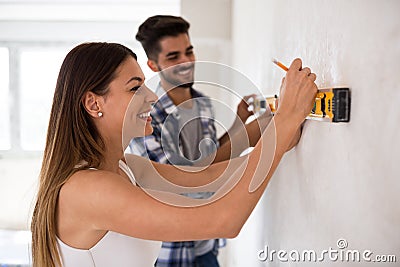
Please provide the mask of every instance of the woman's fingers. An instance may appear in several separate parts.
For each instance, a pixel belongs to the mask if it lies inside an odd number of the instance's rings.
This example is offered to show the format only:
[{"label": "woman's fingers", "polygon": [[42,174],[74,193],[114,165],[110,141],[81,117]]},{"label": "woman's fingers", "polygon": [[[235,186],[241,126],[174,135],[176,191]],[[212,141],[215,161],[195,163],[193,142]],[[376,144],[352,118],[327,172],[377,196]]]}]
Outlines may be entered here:
[{"label": "woman's fingers", "polygon": [[311,69],[307,67],[304,68],[300,71],[306,74],[307,77],[310,73],[311,75]]},{"label": "woman's fingers", "polygon": [[295,70],[301,70],[302,68],[302,63],[301,59],[297,58],[295,59],[294,59],[290,66],[288,71]]},{"label": "woman's fingers", "polygon": [[316,75],[315,73],[310,73],[308,76],[311,80],[312,81],[314,82],[315,81],[317,76]]}]

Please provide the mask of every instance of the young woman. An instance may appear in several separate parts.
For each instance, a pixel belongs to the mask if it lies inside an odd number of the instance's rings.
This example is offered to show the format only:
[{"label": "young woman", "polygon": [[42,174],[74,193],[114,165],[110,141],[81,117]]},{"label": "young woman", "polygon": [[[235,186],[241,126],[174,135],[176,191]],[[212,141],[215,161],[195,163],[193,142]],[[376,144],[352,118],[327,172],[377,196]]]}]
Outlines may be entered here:
[{"label": "young woman", "polygon": [[[300,59],[294,60],[282,85],[279,108],[274,117],[272,127],[267,127],[253,151],[248,156],[244,165],[243,160],[235,167],[241,171],[226,171],[232,164],[225,162],[215,164],[196,172],[188,172],[170,165],[152,164],[141,158],[128,159],[129,167],[124,159],[124,148],[132,137],[152,133],[151,120],[148,114],[157,97],[143,85],[144,77],[133,52],[120,44],[108,43],[85,43],[76,47],[68,53],[61,67],[55,91],[49,124],[46,144],[40,177],[40,185],[31,225],[33,262],[34,267],[68,266],[153,266],[162,241],[177,241],[218,238],[231,238],[237,235],[261,196],[280,160],[293,141],[302,123],[311,109],[317,88],[314,82],[317,77],[307,68],[302,68]],[[185,187],[199,187],[209,182],[213,183],[221,175],[234,177],[233,189],[203,205],[185,205],[180,202],[183,196],[167,201],[172,194],[159,194],[161,201],[152,197],[151,191],[143,188],[155,189],[161,192],[163,188],[151,185],[156,176],[154,172],[168,180]],[[268,152],[264,144],[275,144],[275,151]],[[182,175],[189,175],[191,179],[181,179]],[[135,181],[140,180],[140,187]]]}]

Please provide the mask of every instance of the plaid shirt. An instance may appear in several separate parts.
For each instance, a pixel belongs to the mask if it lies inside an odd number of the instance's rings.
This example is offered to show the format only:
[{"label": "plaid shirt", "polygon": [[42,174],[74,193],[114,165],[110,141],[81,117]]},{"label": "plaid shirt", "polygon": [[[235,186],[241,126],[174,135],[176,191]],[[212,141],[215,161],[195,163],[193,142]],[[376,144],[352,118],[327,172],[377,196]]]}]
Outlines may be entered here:
[{"label": "plaid shirt", "polygon": [[[185,165],[192,165],[192,161],[186,159],[183,153],[182,144],[176,131],[179,129],[179,114],[177,108],[172,101],[160,86],[156,90],[157,95],[161,95],[151,111],[153,131],[152,135],[135,138],[130,143],[129,147],[132,153],[144,157],[149,158],[150,160],[166,164]],[[196,98],[199,110],[199,117],[201,121],[203,139],[210,140],[215,144],[218,144],[214,122],[214,115],[211,101],[206,97],[194,89],[191,89],[192,98]],[[204,153],[208,155],[215,151],[216,147],[208,141]]]},{"label": "plaid shirt", "polygon": [[[153,131],[152,135],[133,139],[129,145],[131,153],[142,156],[154,161],[166,164],[190,165],[193,163],[185,158],[177,130],[179,127],[179,118],[178,109],[159,84],[156,92],[159,98],[151,112]],[[155,266],[160,267],[193,267],[195,256],[194,241],[187,241],[185,242],[163,242],[161,250]],[[191,88],[192,99],[196,98],[202,129],[202,138],[212,140],[212,142],[207,142],[207,146],[202,149],[202,153],[208,155],[215,151],[216,148],[214,144],[218,144],[214,122],[214,114],[210,99],[197,91]],[[213,252],[217,253],[219,247],[224,246],[225,240],[221,240],[223,245],[220,246],[217,238],[213,248]],[[209,192],[205,192],[200,194],[209,194]]]}]

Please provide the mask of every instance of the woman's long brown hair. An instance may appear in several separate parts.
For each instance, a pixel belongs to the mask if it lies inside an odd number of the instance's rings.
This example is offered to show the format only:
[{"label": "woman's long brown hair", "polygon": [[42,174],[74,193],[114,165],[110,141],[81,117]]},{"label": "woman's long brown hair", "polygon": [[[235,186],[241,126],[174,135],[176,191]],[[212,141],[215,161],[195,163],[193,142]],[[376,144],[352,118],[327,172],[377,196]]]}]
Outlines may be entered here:
[{"label": "woman's long brown hair", "polygon": [[84,108],[82,100],[85,93],[91,91],[99,95],[105,95],[109,90],[108,86],[115,76],[115,72],[122,62],[130,56],[136,59],[136,55],[129,49],[122,45],[113,43],[84,43],[71,50],[65,58],[60,70],[55,90],[49,123],[42,165],[39,179],[39,189],[31,223],[32,239],[32,258],[34,267],[47,267],[62,266],[56,240],[56,216],[57,202],[60,190],[63,185],[72,174],[78,170],[75,166],[84,160],[89,167],[98,167],[103,158],[104,150],[104,143],[92,120]]}]

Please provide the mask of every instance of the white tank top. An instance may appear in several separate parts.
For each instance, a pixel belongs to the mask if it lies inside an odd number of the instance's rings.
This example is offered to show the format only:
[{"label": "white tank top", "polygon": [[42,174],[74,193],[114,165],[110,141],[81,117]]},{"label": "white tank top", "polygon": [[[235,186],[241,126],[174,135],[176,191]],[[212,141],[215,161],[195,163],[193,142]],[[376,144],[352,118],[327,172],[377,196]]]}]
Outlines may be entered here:
[{"label": "white tank top", "polygon": [[[77,249],[69,246],[57,238],[58,246],[62,261],[62,267],[108,267],[112,266],[125,267],[148,267],[153,266],[158,256],[161,246],[161,242],[139,239],[114,232],[108,231],[103,238],[98,241],[93,247],[87,250],[83,249]],[[136,184],[133,174],[127,165],[122,161],[120,161],[119,166],[128,176],[133,184]]]}]

